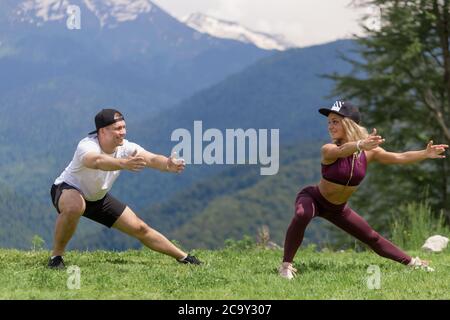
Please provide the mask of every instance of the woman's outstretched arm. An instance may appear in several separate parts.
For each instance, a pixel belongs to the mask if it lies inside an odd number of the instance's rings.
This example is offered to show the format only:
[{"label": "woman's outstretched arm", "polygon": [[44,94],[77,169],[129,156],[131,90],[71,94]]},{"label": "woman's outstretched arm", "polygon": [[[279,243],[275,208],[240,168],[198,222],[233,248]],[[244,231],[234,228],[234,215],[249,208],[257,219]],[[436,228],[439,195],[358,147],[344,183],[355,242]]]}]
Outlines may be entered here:
[{"label": "woman's outstretched arm", "polygon": [[380,163],[385,164],[407,164],[414,163],[428,159],[445,158],[444,151],[450,146],[443,144],[433,145],[433,141],[430,141],[427,145],[426,149],[417,151],[410,151],[398,153],[393,152],[389,152],[380,147],[378,147],[372,150],[373,154],[373,160]]}]

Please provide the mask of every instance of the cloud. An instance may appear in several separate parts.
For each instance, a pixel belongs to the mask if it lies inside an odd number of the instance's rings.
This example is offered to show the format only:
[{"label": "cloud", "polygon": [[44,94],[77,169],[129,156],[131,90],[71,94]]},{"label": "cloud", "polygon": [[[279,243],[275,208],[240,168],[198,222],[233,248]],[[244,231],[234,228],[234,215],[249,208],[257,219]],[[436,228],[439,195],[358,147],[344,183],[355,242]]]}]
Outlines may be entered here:
[{"label": "cloud", "polygon": [[160,5],[176,16],[184,16],[191,13],[200,12],[221,19],[237,22],[254,30],[275,34],[282,34],[290,41],[302,46],[321,43],[335,40],[339,38],[349,37],[354,33],[359,31],[358,20],[364,10],[348,6],[353,0],[224,0],[153,0],[156,4]]}]

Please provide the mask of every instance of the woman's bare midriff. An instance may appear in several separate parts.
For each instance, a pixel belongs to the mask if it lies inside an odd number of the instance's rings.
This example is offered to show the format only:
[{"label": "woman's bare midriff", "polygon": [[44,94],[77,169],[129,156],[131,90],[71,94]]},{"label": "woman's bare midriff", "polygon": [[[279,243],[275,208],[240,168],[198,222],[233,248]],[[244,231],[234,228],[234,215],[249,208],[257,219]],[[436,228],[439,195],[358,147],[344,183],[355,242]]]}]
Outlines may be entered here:
[{"label": "woman's bare midriff", "polygon": [[322,196],[328,201],[333,204],[339,205],[345,203],[357,189],[357,186],[345,186],[328,181],[322,178],[318,184],[319,190]]}]

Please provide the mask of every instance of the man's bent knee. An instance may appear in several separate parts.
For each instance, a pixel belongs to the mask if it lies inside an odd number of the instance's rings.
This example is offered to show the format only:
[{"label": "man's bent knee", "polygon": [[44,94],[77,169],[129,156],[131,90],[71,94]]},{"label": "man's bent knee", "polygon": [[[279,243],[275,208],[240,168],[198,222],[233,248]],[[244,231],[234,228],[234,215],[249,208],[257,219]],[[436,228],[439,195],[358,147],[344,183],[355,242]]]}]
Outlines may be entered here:
[{"label": "man's bent knee", "polygon": [[71,217],[76,218],[80,217],[84,213],[86,206],[85,202],[83,198],[79,192],[75,190],[64,190],[60,198],[59,203],[59,207],[61,214],[63,214]]},{"label": "man's bent knee", "polygon": [[77,218],[82,216],[84,212],[84,210],[82,207],[78,206],[67,206],[63,209],[61,209],[61,213],[60,214],[68,216],[72,218]]}]

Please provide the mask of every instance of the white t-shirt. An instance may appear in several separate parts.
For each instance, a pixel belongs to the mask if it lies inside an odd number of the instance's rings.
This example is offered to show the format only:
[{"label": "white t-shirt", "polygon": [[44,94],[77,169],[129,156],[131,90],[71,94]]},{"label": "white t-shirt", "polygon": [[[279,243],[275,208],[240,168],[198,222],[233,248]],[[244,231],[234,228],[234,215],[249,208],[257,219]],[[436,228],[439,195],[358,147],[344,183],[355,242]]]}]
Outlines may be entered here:
[{"label": "white t-shirt", "polygon": [[[84,198],[88,201],[94,201],[102,199],[111,188],[114,182],[120,174],[120,170],[112,171],[105,171],[97,169],[91,169],[84,166],[82,162],[84,156],[89,152],[93,152],[102,154],[106,154],[100,147],[97,135],[90,135],[80,141],[78,145],[72,160],[59,177],[55,180],[54,184],[57,185],[65,182],[81,191]],[[136,150],[140,152],[144,150],[141,146],[124,139],[123,145],[117,147],[115,153],[109,155],[115,158],[126,158],[133,154]]]}]

